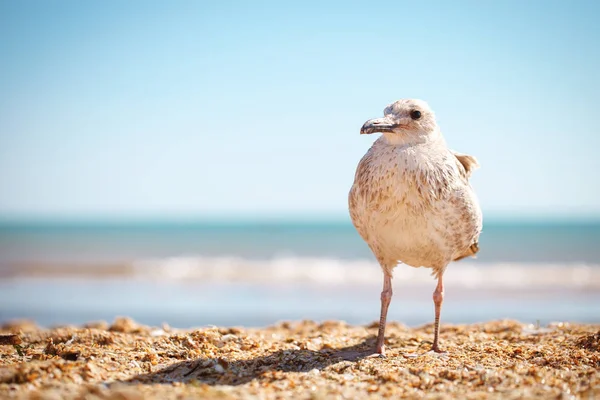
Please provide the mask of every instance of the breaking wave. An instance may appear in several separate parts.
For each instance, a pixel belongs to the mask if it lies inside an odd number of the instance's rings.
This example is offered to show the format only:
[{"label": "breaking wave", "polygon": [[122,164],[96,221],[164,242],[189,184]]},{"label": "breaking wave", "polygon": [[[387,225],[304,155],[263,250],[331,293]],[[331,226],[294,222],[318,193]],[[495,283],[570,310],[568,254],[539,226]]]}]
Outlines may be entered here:
[{"label": "breaking wave", "polygon": [[[82,278],[118,278],[166,281],[192,281],[230,283],[297,283],[323,285],[380,285],[383,278],[375,261],[367,260],[347,260],[330,258],[280,257],[264,260],[254,260],[236,257],[209,257],[191,256],[140,260],[129,263],[106,265],[65,265],[61,264],[45,265],[16,265],[0,267],[0,277],[5,278],[33,277],[48,278],[54,277],[59,278],[71,277]],[[464,261],[451,264],[444,276],[445,284],[459,287],[485,289],[504,288],[560,287],[566,289],[600,289],[600,265],[588,264],[495,263],[491,264]],[[395,271],[394,286],[432,285],[431,270],[400,265]]]}]

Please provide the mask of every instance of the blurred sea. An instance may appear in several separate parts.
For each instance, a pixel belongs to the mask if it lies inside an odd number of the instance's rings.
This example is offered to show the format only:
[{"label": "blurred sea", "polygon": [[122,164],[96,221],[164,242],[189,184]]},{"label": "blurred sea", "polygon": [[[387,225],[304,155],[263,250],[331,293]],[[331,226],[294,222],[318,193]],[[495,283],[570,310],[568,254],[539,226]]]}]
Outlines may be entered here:
[{"label": "blurred sea", "polygon": [[[282,320],[305,319],[341,319],[353,323],[367,323],[378,319],[382,275],[370,251],[349,222],[272,221],[262,222],[68,222],[0,222],[0,322],[16,318],[32,318],[42,325],[75,324],[102,319],[110,321],[122,314],[154,326],[164,322],[177,327],[216,325],[262,326]],[[446,294],[442,318],[447,324],[506,318],[545,323],[555,321],[600,322],[600,222],[489,222],[484,226],[478,258],[452,263],[445,274]],[[411,325],[430,322],[433,318],[432,294],[435,284],[427,269],[416,269],[400,265],[395,271],[394,292],[389,318]]]}]

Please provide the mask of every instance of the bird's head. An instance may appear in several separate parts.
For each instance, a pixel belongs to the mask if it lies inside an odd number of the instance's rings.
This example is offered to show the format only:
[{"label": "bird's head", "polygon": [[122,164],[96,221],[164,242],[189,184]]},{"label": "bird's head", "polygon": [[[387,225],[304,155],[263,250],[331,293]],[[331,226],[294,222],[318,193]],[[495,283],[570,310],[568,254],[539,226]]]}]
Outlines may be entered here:
[{"label": "bird's head", "polygon": [[384,110],[384,117],[380,118],[371,119],[364,123],[360,132],[362,134],[370,134],[378,132],[383,133],[387,140],[393,144],[411,144],[420,143],[439,136],[439,130],[435,119],[435,115],[426,102],[415,99],[401,99],[387,106]]}]

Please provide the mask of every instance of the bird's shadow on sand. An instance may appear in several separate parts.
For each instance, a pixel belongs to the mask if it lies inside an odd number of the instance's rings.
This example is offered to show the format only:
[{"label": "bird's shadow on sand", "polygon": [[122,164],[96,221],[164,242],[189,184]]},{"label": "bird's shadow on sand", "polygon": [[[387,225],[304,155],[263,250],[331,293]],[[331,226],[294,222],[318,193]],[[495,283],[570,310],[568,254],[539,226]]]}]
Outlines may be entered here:
[{"label": "bird's shadow on sand", "polygon": [[308,372],[315,369],[321,370],[331,365],[344,361],[356,361],[372,355],[375,344],[375,337],[370,337],[359,344],[338,349],[328,349],[319,351],[307,350],[280,350],[270,354],[249,359],[233,361],[230,362],[222,358],[200,358],[193,360],[178,362],[151,373],[137,375],[122,383],[138,384],[147,383],[170,384],[174,382],[191,383],[201,383],[211,385],[242,385],[260,377],[272,375],[275,371],[288,372]]}]

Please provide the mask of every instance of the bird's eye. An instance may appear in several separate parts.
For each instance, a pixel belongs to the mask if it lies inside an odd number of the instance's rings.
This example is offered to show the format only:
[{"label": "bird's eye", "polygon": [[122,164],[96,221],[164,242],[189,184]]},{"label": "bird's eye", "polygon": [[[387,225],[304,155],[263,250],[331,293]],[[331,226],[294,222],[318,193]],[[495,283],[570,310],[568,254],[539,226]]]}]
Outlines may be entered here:
[{"label": "bird's eye", "polygon": [[421,118],[421,112],[417,110],[414,110],[410,112],[410,116],[413,120],[417,120]]}]

